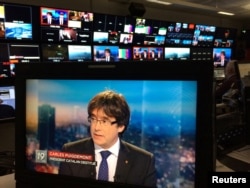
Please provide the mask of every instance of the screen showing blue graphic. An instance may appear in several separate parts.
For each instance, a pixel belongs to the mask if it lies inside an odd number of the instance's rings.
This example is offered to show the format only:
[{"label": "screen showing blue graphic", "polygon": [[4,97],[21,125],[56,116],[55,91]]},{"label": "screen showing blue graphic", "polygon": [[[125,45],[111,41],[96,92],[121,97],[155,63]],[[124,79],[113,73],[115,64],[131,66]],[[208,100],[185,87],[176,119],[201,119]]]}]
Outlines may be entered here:
[{"label": "screen showing blue graphic", "polygon": [[33,32],[32,13],[32,7],[30,6],[17,5],[5,4],[1,4],[0,2],[0,39],[17,40],[32,40],[33,38]]}]

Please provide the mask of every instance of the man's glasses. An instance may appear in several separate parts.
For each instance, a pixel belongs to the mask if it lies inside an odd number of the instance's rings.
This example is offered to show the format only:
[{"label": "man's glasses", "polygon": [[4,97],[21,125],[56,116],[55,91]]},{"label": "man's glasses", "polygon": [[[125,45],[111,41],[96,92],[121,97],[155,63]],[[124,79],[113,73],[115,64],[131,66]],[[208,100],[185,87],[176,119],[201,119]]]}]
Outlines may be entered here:
[{"label": "man's glasses", "polygon": [[99,122],[100,125],[103,126],[110,126],[117,123],[117,121],[111,121],[107,119],[105,120],[98,120],[98,119],[93,117],[89,117],[88,120],[88,121],[91,125],[95,125]]}]

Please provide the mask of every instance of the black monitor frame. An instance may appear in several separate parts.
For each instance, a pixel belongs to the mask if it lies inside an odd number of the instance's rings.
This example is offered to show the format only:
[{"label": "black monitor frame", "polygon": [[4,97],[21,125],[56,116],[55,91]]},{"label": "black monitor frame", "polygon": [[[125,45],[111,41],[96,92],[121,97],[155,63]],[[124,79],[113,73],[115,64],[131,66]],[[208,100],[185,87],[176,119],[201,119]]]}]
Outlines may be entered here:
[{"label": "black monitor frame", "polygon": [[205,63],[197,62],[161,62],[127,63],[122,63],[110,64],[92,62],[90,63],[64,63],[56,64],[52,63],[18,64],[16,67],[16,77],[15,81],[16,91],[16,107],[17,113],[16,122],[18,126],[16,126],[16,163],[15,176],[17,188],[24,187],[35,188],[46,187],[75,187],[77,188],[82,186],[90,188],[107,187],[141,187],[114,183],[101,183],[97,181],[82,178],[68,177],[58,175],[34,172],[27,169],[25,165],[26,139],[26,123],[25,116],[26,110],[25,106],[26,92],[26,79],[32,78],[37,79],[111,79],[142,80],[146,79],[153,80],[197,80],[198,85],[197,112],[197,128],[196,144],[195,181],[195,188],[208,187],[210,173],[214,170],[215,162],[214,158],[213,133],[213,96],[212,92],[213,84],[213,62],[210,61]]}]

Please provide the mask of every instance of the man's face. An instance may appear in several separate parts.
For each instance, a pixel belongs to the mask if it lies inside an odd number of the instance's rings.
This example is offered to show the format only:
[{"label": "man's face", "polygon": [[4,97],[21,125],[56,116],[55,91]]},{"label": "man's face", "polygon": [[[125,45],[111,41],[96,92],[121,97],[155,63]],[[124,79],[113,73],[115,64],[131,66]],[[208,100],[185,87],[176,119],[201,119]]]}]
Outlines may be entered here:
[{"label": "man's face", "polygon": [[[119,133],[120,133],[124,130],[125,126],[120,126],[118,127],[116,123],[114,124],[103,125],[101,122],[102,121],[97,121],[96,123],[92,123],[90,127],[91,132],[91,136],[95,144],[96,144],[105,149],[109,148],[117,141]],[[91,117],[96,119],[98,120],[105,120],[109,122],[114,122],[117,120],[113,117],[109,117],[104,113],[103,109],[96,109],[92,111]]]},{"label": "man's face", "polygon": [[105,51],[105,56],[110,56],[110,53],[107,51]]}]

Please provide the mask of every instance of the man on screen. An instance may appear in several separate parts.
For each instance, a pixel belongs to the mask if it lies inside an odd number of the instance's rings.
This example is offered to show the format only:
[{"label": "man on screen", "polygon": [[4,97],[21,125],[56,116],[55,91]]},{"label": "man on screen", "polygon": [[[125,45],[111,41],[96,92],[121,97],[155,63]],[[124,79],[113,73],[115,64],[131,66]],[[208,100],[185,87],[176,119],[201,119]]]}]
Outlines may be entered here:
[{"label": "man on screen", "polygon": [[107,49],[104,50],[104,57],[106,62],[111,62],[115,61],[114,57],[111,56],[111,50],[107,48]]},{"label": "man on screen", "polygon": [[216,66],[214,67],[226,67],[227,63],[228,63],[228,59],[226,57],[226,52],[225,51],[221,51],[219,57],[219,59],[215,61],[214,65]]},{"label": "man on screen", "polygon": [[[126,130],[129,123],[130,115],[130,109],[124,97],[120,94],[110,90],[102,91],[92,98],[88,105],[88,119],[90,126],[91,138],[81,140],[65,144],[63,147],[63,152],[92,155],[97,163],[97,165],[84,165],[61,162],[59,169],[59,174],[69,175],[83,177],[92,178],[105,181],[125,183],[137,185],[141,185],[151,187],[156,187],[156,171],[154,163],[154,158],[153,154],[145,150],[121,140],[121,136]],[[103,159],[101,152],[104,151],[108,153],[107,162],[106,166],[108,175],[105,179],[101,179],[100,175],[102,172],[102,167]]]}]

